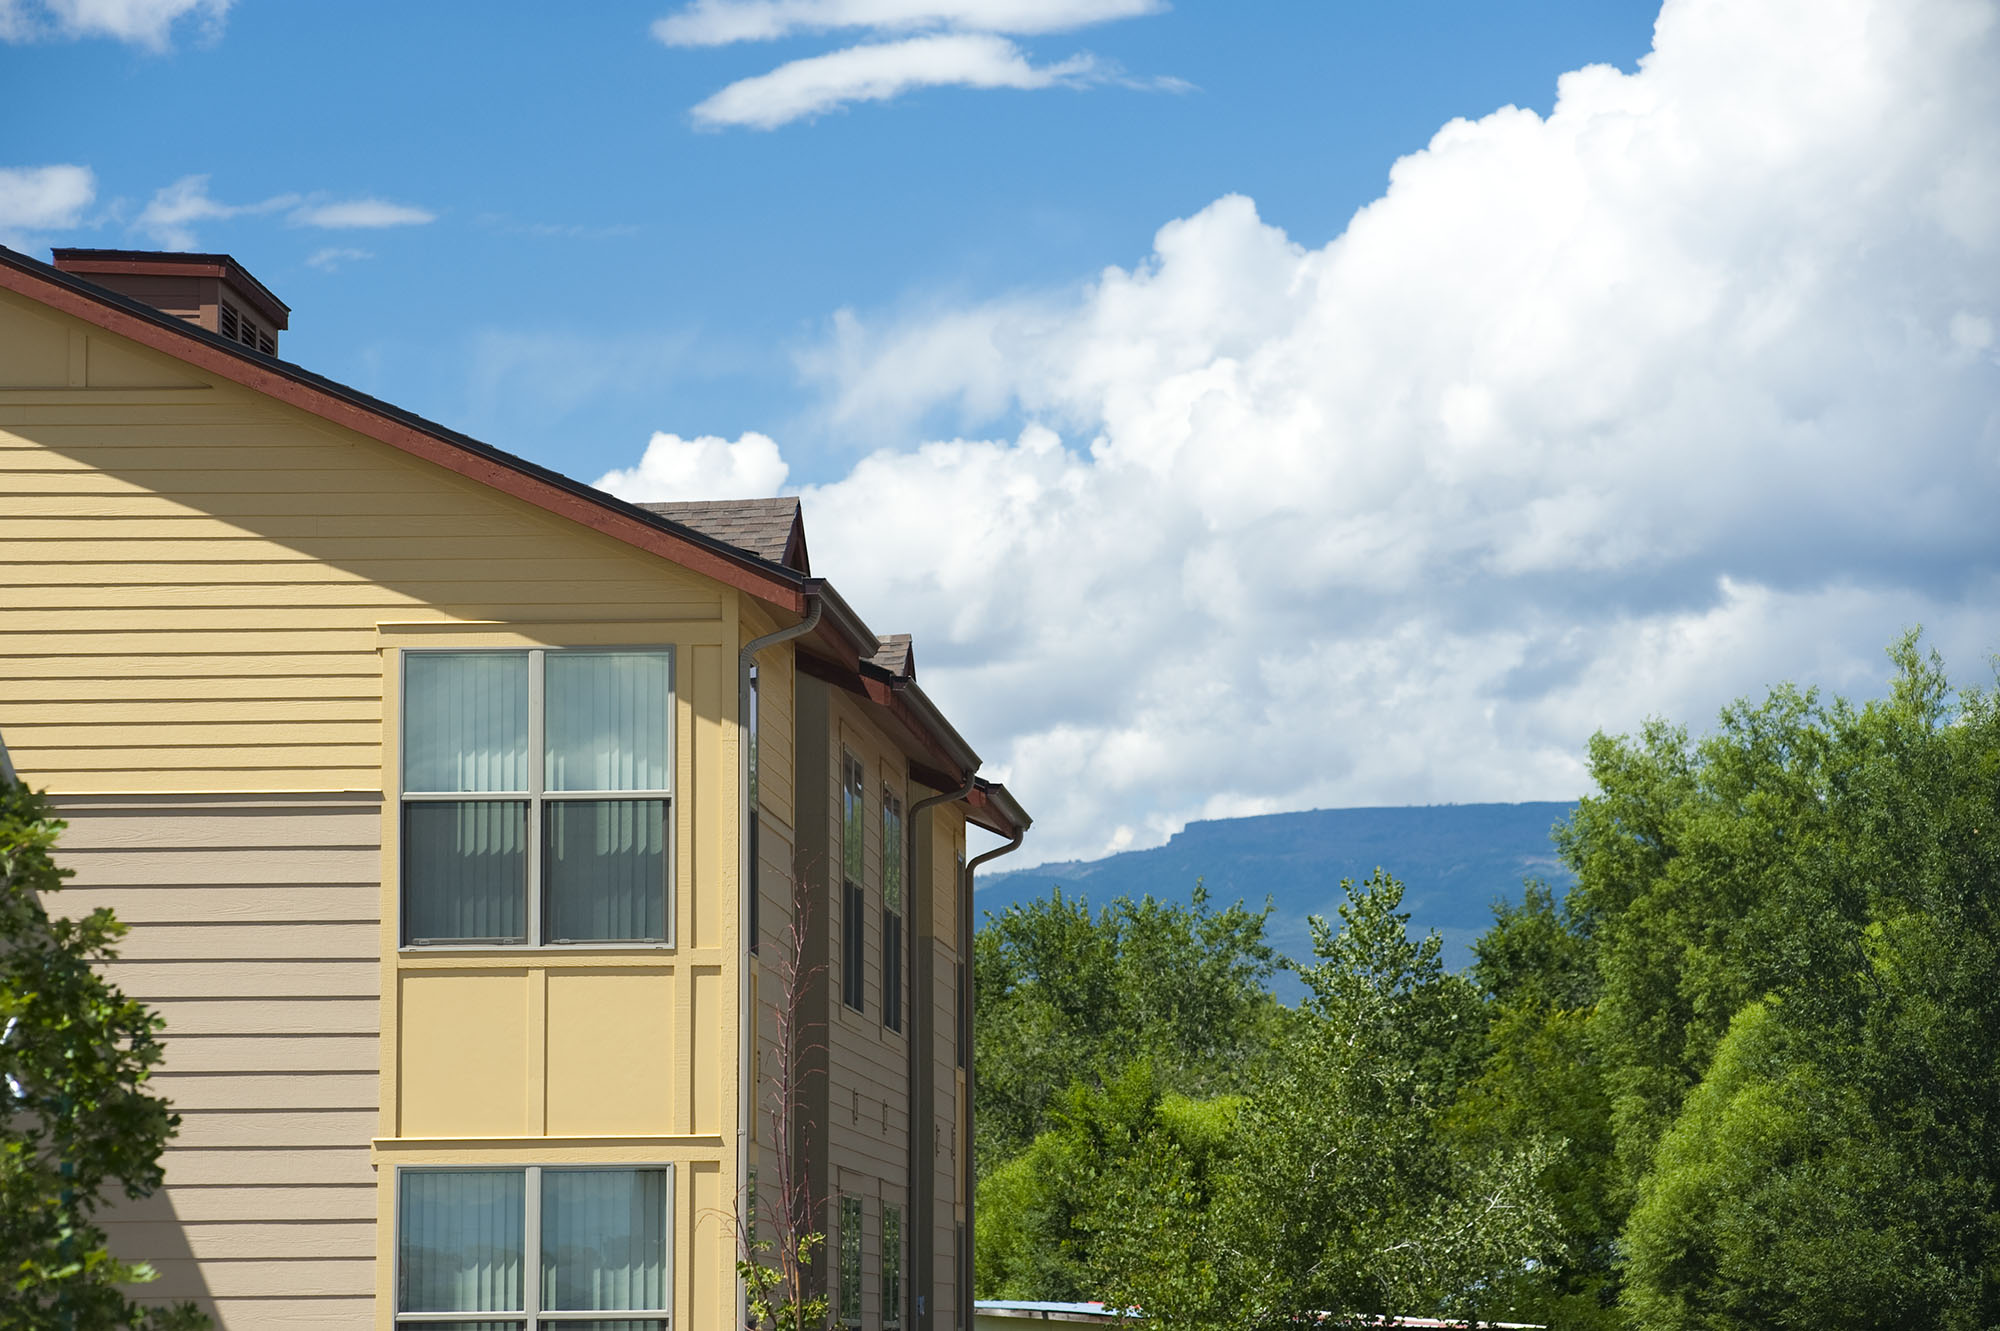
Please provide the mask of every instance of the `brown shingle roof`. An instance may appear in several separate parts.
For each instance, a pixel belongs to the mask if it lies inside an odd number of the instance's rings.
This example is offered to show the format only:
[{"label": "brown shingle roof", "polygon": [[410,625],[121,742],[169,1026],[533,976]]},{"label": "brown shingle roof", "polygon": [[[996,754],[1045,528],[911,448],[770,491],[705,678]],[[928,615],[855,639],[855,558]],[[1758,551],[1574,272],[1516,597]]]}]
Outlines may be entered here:
[{"label": "brown shingle roof", "polygon": [[799,503],[796,496],[760,499],[644,503],[637,506],[770,562],[809,573]]},{"label": "brown shingle roof", "polygon": [[869,659],[872,664],[899,679],[914,676],[914,660],[912,638],[911,634],[890,634],[878,639],[878,651]]}]

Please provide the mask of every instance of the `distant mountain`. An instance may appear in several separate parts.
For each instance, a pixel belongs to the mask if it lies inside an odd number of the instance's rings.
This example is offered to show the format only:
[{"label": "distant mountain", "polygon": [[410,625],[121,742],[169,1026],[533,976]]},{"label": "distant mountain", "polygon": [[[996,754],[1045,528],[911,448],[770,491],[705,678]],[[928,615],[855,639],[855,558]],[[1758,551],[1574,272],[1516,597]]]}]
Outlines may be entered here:
[{"label": "distant mountain", "polygon": [[[1015,903],[1047,896],[1054,885],[1101,905],[1122,894],[1186,901],[1196,879],[1204,879],[1212,901],[1225,905],[1239,898],[1258,908],[1268,895],[1275,907],[1270,936],[1280,952],[1306,961],[1312,956],[1307,917],[1317,913],[1333,919],[1343,876],[1361,881],[1379,865],[1404,882],[1413,933],[1436,929],[1444,940],[1447,966],[1469,965],[1471,942],[1490,924],[1495,900],[1519,901],[1524,878],[1540,879],[1561,890],[1573,880],[1556,856],[1549,832],[1575,808],[1568,802],[1336,809],[1195,822],[1158,848],[1124,852],[1096,861],[1053,863],[1010,873],[983,873],[976,886],[975,908],[982,918]],[[1289,979],[1279,989],[1287,999],[1299,996],[1297,982]]]}]

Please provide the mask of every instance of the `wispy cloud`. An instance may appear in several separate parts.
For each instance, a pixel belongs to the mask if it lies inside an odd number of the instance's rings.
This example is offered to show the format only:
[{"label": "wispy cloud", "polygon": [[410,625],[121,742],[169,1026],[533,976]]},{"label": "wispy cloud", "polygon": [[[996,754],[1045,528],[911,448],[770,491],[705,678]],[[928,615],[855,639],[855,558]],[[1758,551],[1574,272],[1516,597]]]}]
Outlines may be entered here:
[{"label": "wispy cloud", "polygon": [[88,167],[70,164],[29,167],[0,168],[0,242],[19,248],[29,248],[32,233],[75,227],[95,196],[95,177]]},{"label": "wispy cloud", "polygon": [[937,34],[894,42],[862,45],[785,64],[770,72],[735,82],[697,105],[692,112],[697,122],[711,127],[736,126],[769,129],[852,102],[887,100],[920,87],[951,86],[1026,89],[1084,85],[1104,78],[1095,60],[1087,54],[1037,68],[1013,42],[987,34]]},{"label": "wispy cloud", "polygon": [[0,39],[8,42],[105,37],[159,51],[167,49],[175,25],[184,18],[193,18],[206,36],[218,34],[232,0],[0,0]]},{"label": "wispy cloud", "polygon": [[145,233],[157,243],[169,249],[190,250],[199,244],[194,223],[276,212],[297,205],[300,196],[288,194],[249,204],[226,204],[212,198],[208,191],[210,176],[190,174],[157,191],[133,224],[134,229]]},{"label": "wispy cloud", "polygon": [[291,192],[244,205],[223,202],[210,196],[208,175],[190,175],[158,191],[132,225],[158,243],[172,249],[193,249],[198,243],[195,223],[285,212],[288,224],[326,229],[372,229],[433,222],[436,215],[426,209],[373,198],[330,200],[320,195],[304,196]]},{"label": "wispy cloud", "polygon": [[823,32],[845,29],[872,29],[885,32],[934,29],[1027,35],[1072,30],[1084,26],[1159,12],[1167,8],[1163,0],[697,0],[686,8],[653,23],[653,36],[671,46],[706,46],[780,38],[801,31]]},{"label": "wispy cloud", "polygon": [[364,261],[375,257],[374,252],[350,247],[327,247],[317,251],[306,259],[307,266],[326,272],[334,272],[348,263]]},{"label": "wispy cloud", "polygon": [[695,0],[685,8],[653,23],[653,37],[669,46],[704,47],[781,38],[795,33],[864,30],[882,38],[787,63],[771,71],[732,83],[692,108],[695,123],[707,127],[737,126],[770,129],[857,101],[887,101],[918,88],[946,86],[1026,90],[1106,84],[1179,92],[1192,86],[1176,78],[1134,79],[1088,53],[1039,66],[1008,37],[1057,32],[1165,11],[1165,0]]},{"label": "wispy cloud", "polygon": [[374,198],[310,203],[293,210],[287,219],[293,224],[330,229],[374,229],[399,226],[428,224],[436,219],[436,214],[422,208]]},{"label": "wispy cloud", "polygon": [[474,218],[479,226],[505,234],[545,239],[602,239],[627,237],[639,234],[642,228],[632,223],[598,224],[531,222],[500,213],[483,213]]}]

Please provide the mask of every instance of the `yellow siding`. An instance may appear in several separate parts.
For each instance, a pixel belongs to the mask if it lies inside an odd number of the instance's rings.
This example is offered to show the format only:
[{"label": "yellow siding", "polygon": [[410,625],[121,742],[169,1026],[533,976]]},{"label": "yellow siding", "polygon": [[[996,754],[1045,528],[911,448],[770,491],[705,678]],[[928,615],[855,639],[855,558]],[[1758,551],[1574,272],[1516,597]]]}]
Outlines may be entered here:
[{"label": "yellow siding", "polygon": [[[227,854],[166,856],[148,834],[114,845],[122,870],[89,887],[135,923],[119,972],[168,1017],[172,1046],[163,1088],[183,1098],[189,1120],[168,1169],[188,1208],[120,1217],[126,1239],[165,1250],[154,1295],[194,1294],[227,1309],[226,1331],[390,1324],[395,1163],[674,1162],[678,1326],[726,1323],[734,1263],[724,1215],[734,1191],[737,1020],[737,594],[716,582],[185,365],[0,292],[0,731],[29,779],[69,798],[368,793],[367,832],[312,843],[319,868],[302,876],[288,859],[296,847],[252,822],[190,821],[188,835]],[[672,644],[676,668],[675,945],[663,948],[402,954],[397,950],[396,678],[403,648],[580,645]],[[248,1229],[234,1202],[315,1195],[329,1204],[322,1227]],[[258,1254],[293,1240],[278,1276]]]},{"label": "yellow siding", "polygon": [[555,1135],[669,1135],[675,1131],[673,1104],[674,971],[669,967],[616,971],[566,971],[547,973],[546,1094],[548,1133]]},{"label": "yellow siding", "polygon": [[177,391],[75,391],[67,386],[69,321],[0,292],[0,529],[0,722],[17,763],[56,793],[367,790],[381,788],[383,721],[380,622],[715,622],[735,596],[713,582],[231,384],[201,384],[186,367],[103,334],[88,333],[90,385],[184,385]]},{"label": "yellow siding", "polygon": [[399,1072],[398,1135],[420,1137],[522,1136],[527,1134],[529,1086],[528,970],[413,972],[399,976]]}]

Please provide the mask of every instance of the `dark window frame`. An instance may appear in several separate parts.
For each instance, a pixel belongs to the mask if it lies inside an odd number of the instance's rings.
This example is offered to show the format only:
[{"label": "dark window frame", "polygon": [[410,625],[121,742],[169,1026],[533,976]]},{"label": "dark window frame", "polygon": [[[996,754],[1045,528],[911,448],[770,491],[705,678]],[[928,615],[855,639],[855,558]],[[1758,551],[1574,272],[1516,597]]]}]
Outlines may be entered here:
[{"label": "dark window frame", "polygon": [[860,759],[842,747],[842,995],[844,1006],[859,1013],[866,1011],[865,943],[866,939],[865,848],[863,841],[865,822],[865,769]]}]

